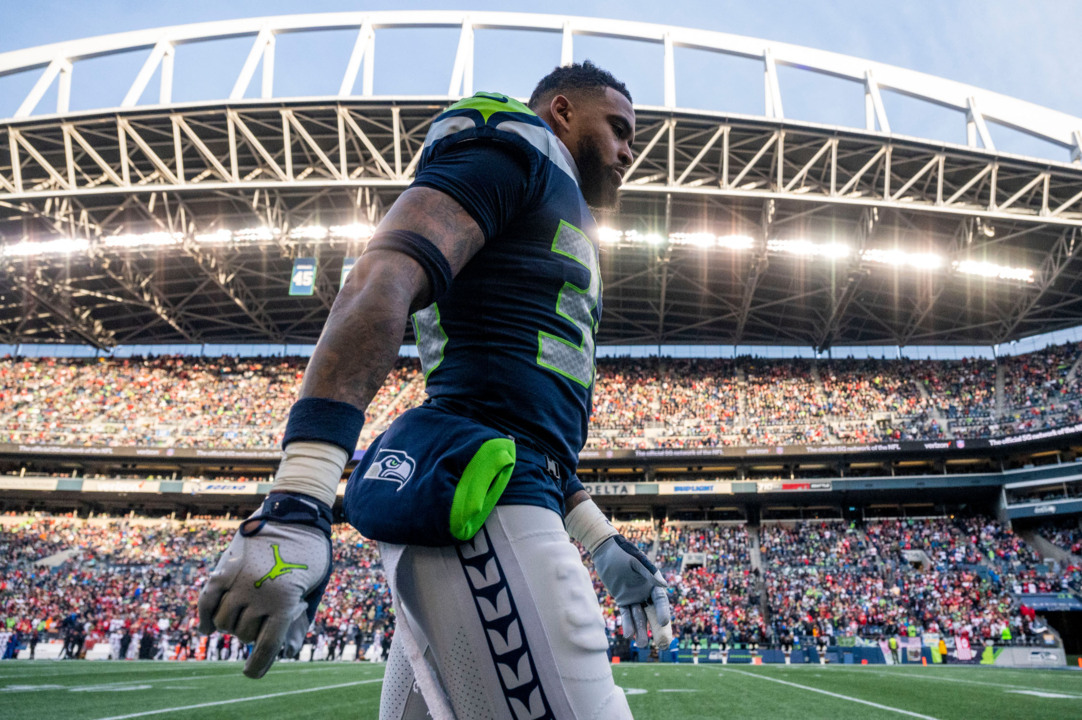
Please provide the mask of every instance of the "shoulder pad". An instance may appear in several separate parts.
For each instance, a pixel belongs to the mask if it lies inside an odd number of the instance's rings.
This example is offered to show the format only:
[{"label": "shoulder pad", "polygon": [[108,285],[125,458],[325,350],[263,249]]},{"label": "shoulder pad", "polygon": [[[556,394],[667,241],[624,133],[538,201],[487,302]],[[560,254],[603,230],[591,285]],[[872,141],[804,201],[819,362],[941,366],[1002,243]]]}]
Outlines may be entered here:
[{"label": "shoulder pad", "polygon": [[461,141],[484,139],[510,144],[524,154],[532,169],[536,168],[547,160],[577,181],[577,173],[571,164],[562,145],[545,122],[524,104],[514,99],[498,93],[479,92],[452,105],[434,120],[426,136],[418,171],[447,148]]}]

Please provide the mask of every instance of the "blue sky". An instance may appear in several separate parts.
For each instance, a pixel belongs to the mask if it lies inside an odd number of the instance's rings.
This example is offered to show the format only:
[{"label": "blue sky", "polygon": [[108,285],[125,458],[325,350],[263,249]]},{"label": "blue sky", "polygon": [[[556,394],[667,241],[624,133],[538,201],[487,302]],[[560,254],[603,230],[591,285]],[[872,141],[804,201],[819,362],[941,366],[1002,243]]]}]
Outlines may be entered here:
[{"label": "blue sky", "polygon": [[[28,0],[0,2],[0,52],[107,33],[194,22],[291,13],[399,9],[471,9],[553,13],[624,19],[708,29],[775,40],[848,54],[934,74],[1010,95],[1082,117],[1082,85],[1075,78],[1082,61],[1082,43],[1078,43],[1078,28],[1082,28],[1082,3],[1077,0],[912,0],[908,2],[780,0],[734,1],[551,0],[548,4],[483,0],[422,1],[266,0]],[[576,44],[576,60],[588,55],[625,76],[637,97],[647,102],[659,100],[660,78],[655,78],[656,57],[632,58],[604,40],[588,39]],[[752,66],[737,71],[725,89],[728,105],[708,108],[758,113],[761,81]],[[817,110],[850,103],[833,101],[850,90],[814,82],[801,94],[786,94],[787,116],[802,115],[801,102]],[[407,72],[398,81],[386,68],[415,60],[416,48],[383,42],[378,44],[377,86],[415,80]],[[893,119],[917,113],[908,134],[949,123],[946,118],[925,115],[897,100],[888,110]],[[686,105],[700,78],[729,72],[729,66],[702,65],[694,80],[678,83],[679,102]],[[312,69],[288,78],[287,64],[279,62],[277,85],[303,87]],[[450,64],[441,56],[453,51],[453,38],[432,40],[433,67]],[[19,89],[26,84],[0,84],[0,116]],[[961,131],[951,119],[947,137],[936,138],[960,142]],[[677,67],[695,67],[700,58],[677,55]],[[350,38],[328,39],[328,54],[339,43],[347,54]],[[828,115],[806,119],[847,124],[848,118]],[[496,71],[490,80],[479,76],[479,82],[508,82]],[[78,106],[78,92],[88,92],[77,81],[72,107]],[[1001,149],[1012,149],[1010,138],[996,141]],[[243,46],[234,51],[243,61]],[[550,59],[536,61],[541,69]],[[498,88],[516,94],[518,88]]]},{"label": "blue sky", "polygon": [[1071,0],[916,0],[889,3],[878,0],[775,0],[653,1],[631,0],[551,0],[546,4],[484,0],[421,1],[267,0],[31,0],[0,3],[0,52],[100,34],[200,21],[292,13],[400,9],[472,9],[554,13],[625,19],[709,29],[788,42],[868,58],[947,77],[1022,98],[1077,115],[1082,115],[1082,85],[1075,78],[1082,61],[1078,32],[1082,25],[1082,2]]}]

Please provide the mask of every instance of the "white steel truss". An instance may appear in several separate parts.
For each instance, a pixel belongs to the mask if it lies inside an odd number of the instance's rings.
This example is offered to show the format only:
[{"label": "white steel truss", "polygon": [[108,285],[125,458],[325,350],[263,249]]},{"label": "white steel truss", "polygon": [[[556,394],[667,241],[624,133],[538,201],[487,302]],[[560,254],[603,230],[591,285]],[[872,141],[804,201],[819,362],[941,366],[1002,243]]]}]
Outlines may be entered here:
[{"label": "white steel truss", "polygon": [[459,30],[459,45],[448,74],[448,97],[472,94],[476,31],[509,30],[562,35],[559,63],[571,62],[575,37],[598,36],[627,41],[629,53],[645,45],[662,46],[663,106],[693,108],[693,103],[678,103],[677,89],[680,76],[673,48],[687,48],[762,61],[765,86],[764,117],[782,120],[785,88],[778,75],[777,66],[787,66],[852,82],[864,88],[866,129],[890,134],[890,124],[882,98],[883,91],[890,91],[956,111],[966,126],[969,145],[995,149],[988,123],[996,123],[1043,139],[1067,149],[1075,161],[1082,161],[1082,119],[993,92],[930,75],[849,56],[767,40],[709,31],[616,20],[518,13],[435,11],[384,11],[280,16],[192,24],[116,34],[42,46],[0,54],[0,76],[41,71],[15,112],[14,118],[28,118],[38,111],[40,102],[54,82],[58,87],[56,113],[67,114],[71,85],[80,61],[106,55],[140,56],[140,51],[149,51],[141,65],[136,62],[131,82],[119,106],[135,107],[154,74],[161,76],[158,104],[168,105],[171,101],[177,47],[226,38],[252,38],[252,44],[227,97],[200,97],[205,102],[242,100],[258,69],[261,73],[260,98],[274,98],[276,36],[334,30],[355,30],[357,42],[341,70],[340,97],[355,94],[358,74],[362,77],[359,96],[372,97],[378,31],[406,28],[446,28]]},{"label": "white steel truss", "polygon": [[[0,200],[12,202],[42,198],[84,197],[99,194],[183,193],[299,187],[404,188],[412,178],[428,126],[444,105],[431,101],[353,101],[208,108],[179,111],[138,110],[101,116],[0,124]],[[900,140],[835,129],[640,108],[636,157],[625,178],[623,193],[789,199],[812,203],[831,203],[1074,226],[1082,224],[1082,167],[995,155],[991,151]]]},{"label": "white steel truss", "polygon": [[[503,13],[385,12],[261,18],[140,31],[0,54],[0,74],[39,73],[12,118],[0,119],[0,243],[71,238],[87,241],[86,262],[76,267],[66,258],[6,259],[0,287],[0,342],[63,339],[108,346],[124,342],[313,341],[334,298],[340,262],[364,248],[348,241],[318,243],[292,239],[291,231],[312,224],[374,223],[413,178],[429,124],[449,102],[472,91],[479,33],[493,28],[560,34],[559,62],[571,61],[576,37],[593,35],[661,46],[662,106],[638,106],[634,163],[625,176],[622,210],[601,222],[638,233],[728,233],[750,237],[747,251],[710,255],[674,245],[604,247],[606,343],[798,343],[822,348],[848,343],[990,343],[1082,322],[1082,165],[1082,120],[965,85],[863,60],[761,40],[680,28],[581,18]],[[456,28],[459,40],[446,77],[447,95],[420,97],[375,95],[376,40],[383,30],[415,27]],[[760,119],[681,107],[675,48],[691,48],[762,61],[766,103]],[[357,32],[333,97],[279,98],[275,93],[277,37],[333,29]],[[788,117],[778,66],[797,67],[860,84],[864,99],[864,128],[826,126]],[[883,270],[861,261],[861,249],[901,247],[940,254],[946,262],[1000,258],[1035,270],[1034,281],[978,287],[946,270],[881,281]],[[171,94],[179,46],[228,37],[252,40],[226,95],[178,105]],[[883,99],[888,90],[956,110],[966,129],[967,145],[894,136]],[[71,87],[85,58],[126,53],[136,59],[130,84],[114,106],[69,113]],[[814,264],[770,254],[768,241],[843,237],[855,250],[844,262]],[[1018,129],[1068,150],[1061,162],[1007,155],[994,145],[996,124]],[[322,269],[311,301],[289,299],[284,279],[295,257],[319,257]],[[266,238],[248,247],[202,245],[195,239],[204,233],[266,227]],[[180,239],[175,247],[117,249],[110,238],[157,231]],[[40,105],[54,84],[57,88],[56,114]],[[158,78],[156,99],[145,91]]]}]

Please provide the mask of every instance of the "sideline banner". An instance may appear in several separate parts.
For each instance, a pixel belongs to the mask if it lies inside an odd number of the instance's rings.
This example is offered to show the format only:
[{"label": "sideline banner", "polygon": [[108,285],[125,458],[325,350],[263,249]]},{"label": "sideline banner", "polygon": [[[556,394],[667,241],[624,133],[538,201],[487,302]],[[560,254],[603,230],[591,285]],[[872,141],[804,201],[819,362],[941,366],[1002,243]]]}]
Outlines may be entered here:
[{"label": "sideline banner", "polygon": [[160,481],[120,480],[82,480],[82,492],[133,493],[160,493]]},{"label": "sideline banner", "polygon": [[591,496],[627,496],[636,494],[636,484],[632,483],[616,483],[606,482],[604,483],[584,483],[583,486]]},{"label": "sideline banner", "polygon": [[57,489],[58,478],[30,477],[0,476],[0,490],[23,490],[46,491],[52,491]]},{"label": "sideline banner", "polygon": [[252,495],[257,494],[261,483],[255,482],[216,482],[186,481],[183,487],[183,492],[191,494],[213,494],[236,495]]},{"label": "sideline banner", "polygon": [[732,483],[727,481],[719,482],[657,482],[658,494],[663,495],[716,494],[733,494]]}]

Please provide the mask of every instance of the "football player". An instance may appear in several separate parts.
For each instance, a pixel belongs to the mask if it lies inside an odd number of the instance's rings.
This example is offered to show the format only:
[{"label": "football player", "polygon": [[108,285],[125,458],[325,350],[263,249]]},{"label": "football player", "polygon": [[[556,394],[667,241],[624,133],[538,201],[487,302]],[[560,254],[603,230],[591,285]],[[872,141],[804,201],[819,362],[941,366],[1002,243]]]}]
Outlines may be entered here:
[{"label": "football player", "polygon": [[[614,529],[576,478],[577,455],[585,442],[595,376],[594,343],[602,309],[597,230],[590,208],[615,208],[623,176],[631,164],[635,119],[630,95],[622,82],[588,62],[558,68],[541,80],[526,105],[499,94],[479,93],[450,107],[431,124],[414,182],[389,210],[339,293],[307,369],[283,438],[283,459],[269,498],[242,526],[200,595],[201,630],[223,629],[255,644],[244,674],[258,678],[267,671],[281,646],[300,646],[329,576],[331,507],[345,465],[353,453],[366,409],[398,355],[408,317],[413,321],[428,397],[423,406],[403,414],[369,450],[349,481],[344,505],[351,522],[379,543],[395,605],[396,625],[382,691],[380,718],[628,718],[630,708],[611,675],[603,621],[589,577],[569,536],[582,543],[621,611],[624,634],[643,646],[669,647],[671,629],[665,581],[647,558]],[[448,463],[464,473],[450,503],[450,528],[439,505],[437,476]]]}]

